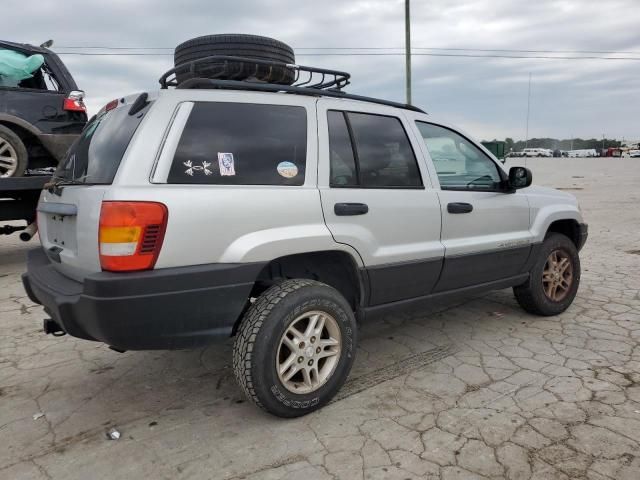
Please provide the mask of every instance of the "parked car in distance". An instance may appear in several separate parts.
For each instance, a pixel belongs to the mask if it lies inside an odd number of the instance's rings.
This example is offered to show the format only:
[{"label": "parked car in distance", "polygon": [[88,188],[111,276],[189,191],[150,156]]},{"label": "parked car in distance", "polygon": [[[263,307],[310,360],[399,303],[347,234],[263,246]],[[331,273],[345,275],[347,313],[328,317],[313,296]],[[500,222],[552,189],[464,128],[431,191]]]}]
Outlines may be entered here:
[{"label": "parked car in distance", "polygon": [[553,151],[549,149],[539,148],[526,148],[522,150],[523,154],[523,156],[530,157],[553,157]]},{"label": "parked car in distance", "polygon": [[412,106],[332,91],[347,74],[322,69],[322,86],[309,87],[191,78],[178,83],[183,87],[130,96],[112,101],[94,118],[57,171],[57,181],[42,193],[37,211],[42,247],[30,252],[23,282],[30,299],[46,308],[45,331],[102,342],[117,350],[189,348],[234,336],[233,365],[236,379],[248,398],[270,413],[284,417],[302,416],[328,403],[345,382],[355,358],[360,320],[449,297],[511,287],[519,304],[528,312],[545,316],[558,315],[572,304],[580,283],[580,252],[588,233],[575,197],[565,192],[531,185],[531,171],[519,166],[507,171],[478,141]]},{"label": "parked car in distance", "polygon": [[69,71],[57,55],[47,48],[5,41],[0,41],[0,53],[27,57],[36,56],[42,65],[32,72],[32,77],[19,80],[3,74],[0,67],[0,177],[20,177],[30,170],[57,166],[64,157],[67,150],[83,129],[87,121],[86,109],[83,101],[84,92],[80,91]]},{"label": "parked car in distance", "polygon": [[640,157],[640,150],[629,150],[628,155],[629,153],[629,157],[636,158]]},{"label": "parked car in distance", "polygon": [[598,152],[594,149],[580,149],[578,150],[571,150],[567,152],[567,156],[571,158],[575,158],[582,157],[582,158],[589,157],[596,157],[598,156]]}]

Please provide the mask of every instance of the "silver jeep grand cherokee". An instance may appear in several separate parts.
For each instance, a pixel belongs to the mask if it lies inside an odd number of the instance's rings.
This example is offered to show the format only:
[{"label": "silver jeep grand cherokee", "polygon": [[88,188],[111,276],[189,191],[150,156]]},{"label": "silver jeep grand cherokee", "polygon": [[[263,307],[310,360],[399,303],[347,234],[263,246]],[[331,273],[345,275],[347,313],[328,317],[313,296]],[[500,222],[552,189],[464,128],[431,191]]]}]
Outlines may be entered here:
[{"label": "silver jeep grand cherokee", "polygon": [[511,287],[524,310],[539,315],[556,315],[570,307],[581,281],[578,252],[588,236],[575,197],[555,190],[531,186],[531,172],[518,166],[507,172],[486,149],[467,135],[410,106],[315,88],[218,80],[197,80],[181,88],[123,98],[110,103],[89,123],[39,202],[38,223],[42,247],[30,252],[24,284],[30,298],[46,308],[45,330],[103,342],[117,350],[188,348],[235,336],[233,365],[238,382],[248,397],[265,410],[285,418],[303,415],[326,404],[343,384],[353,364],[357,343],[357,322],[374,314],[422,304],[451,295]]}]

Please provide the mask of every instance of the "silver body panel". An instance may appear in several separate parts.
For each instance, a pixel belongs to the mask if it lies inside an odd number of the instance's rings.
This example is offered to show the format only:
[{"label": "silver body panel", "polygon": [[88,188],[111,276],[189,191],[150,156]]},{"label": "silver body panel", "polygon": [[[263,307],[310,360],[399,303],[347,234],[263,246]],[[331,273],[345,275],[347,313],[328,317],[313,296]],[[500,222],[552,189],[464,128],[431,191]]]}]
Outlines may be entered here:
[{"label": "silver body panel", "polygon": [[[67,275],[77,277],[99,270],[98,227],[101,202],[105,200],[155,201],[165,203],[169,213],[166,234],[155,269],[204,264],[267,261],[286,255],[325,250],[346,251],[360,267],[375,266],[487,252],[542,241],[549,223],[559,219],[582,220],[575,197],[554,190],[530,187],[511,194],[490,192],[441,190],[433,163],[415,124],[415,119],[443,125],[429,116],[387,106],[352,100],[329,99],[287,94],[212,90],[165,90],[156,95],[154,103],[130,142],[112,185],[64,187],[60,196],[44,191],[40,201],[76,205],[78,213],[62,227],[48,214],[39,215],[38,224],[44,249],[61,248],[58,268]],[[305,181],[302,186],[208,185],[178,185],[166,183],[169,168],[192,102],[254,103],[302,106],[307,111],[307,152]],[[425,189],[330,188],[329,183],[329,150],[326,112],[329,108],[395,116],[402,122],[417,158]],[[362,202],[370,207],[366,215],[340,217],[334,215],[333,206],[339,202]],[[448,202],[468,202],[474,205],[473,213],[461,215],[448,214],[446,208]],[[501,170],[503,166],[477,141],[475,145],[492,158]]]}]

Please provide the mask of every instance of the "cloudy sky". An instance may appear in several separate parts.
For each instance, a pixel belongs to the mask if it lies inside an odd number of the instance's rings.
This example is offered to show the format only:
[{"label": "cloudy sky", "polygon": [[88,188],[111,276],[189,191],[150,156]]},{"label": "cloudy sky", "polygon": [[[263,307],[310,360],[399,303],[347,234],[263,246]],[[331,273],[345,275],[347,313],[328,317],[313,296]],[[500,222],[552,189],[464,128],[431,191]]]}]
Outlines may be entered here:
[{"label": "cloudy sky", "polygon": [[[525,136],[528,76],[532,75],[529,137],[595,137],[640,138],[640,11],[637,0],[412,0],[412,46],[435,49],[418,52],[442,54],[627,57],[639,60],[595,60],[483,58],[440,56],[415,56],[413,60],[413,103],[442,120],[456,124],[482,139]],[[123,51],[86,50],[79,47],[170,47],[195,36],[216,33],[248,33],[276,37],[296,49],[296,62],[350,71],[353,79],[347,91],[399,101],[404,100],[404,59],[402,55],[352,56],[309,55],[307,48],[350,47],[402,48],[404,44],[404,0],[326,0],[313,2],[284,0],[184,0],[168,2],[153,0],[78,0],[26,2],[22,0],[3,0],[2,39],[35,43],[54,38],[54,51],[111,53]],[[124,94],[155,89],[161,73],[172,66],[171,50],[136,50],[160,55],[130,56],[62,56],[80,87],[86,91],[89,108],[94,112],[111,99]],[[469,51],[436,49],[475,49],[622,52],[632,53],[538,53]]]}]

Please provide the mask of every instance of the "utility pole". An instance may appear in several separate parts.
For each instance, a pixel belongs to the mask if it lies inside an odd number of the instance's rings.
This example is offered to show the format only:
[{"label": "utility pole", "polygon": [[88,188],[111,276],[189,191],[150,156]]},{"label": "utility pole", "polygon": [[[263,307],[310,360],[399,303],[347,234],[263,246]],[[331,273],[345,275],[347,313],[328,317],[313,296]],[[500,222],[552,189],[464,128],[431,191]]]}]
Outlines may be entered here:
[{"label": "utility pole", "polygon": [[530,103],[531,85],[531,71],[529,74],[528,88],[527,107],[526,129],[526,133],[525,148],[529,147],[528,146],[529,128]]},{"label": "utility pole", "polygon": [[605,145],[605,135],[603,132],[602,136],[603,140],[602,145],[602,150],[604,153]]},{"label": "utility pole", "polygon": [[406,101],[407,105],[412,103],[411,83],[411,51],[410,18],[410,0],[405,0],[405,63]]}]

